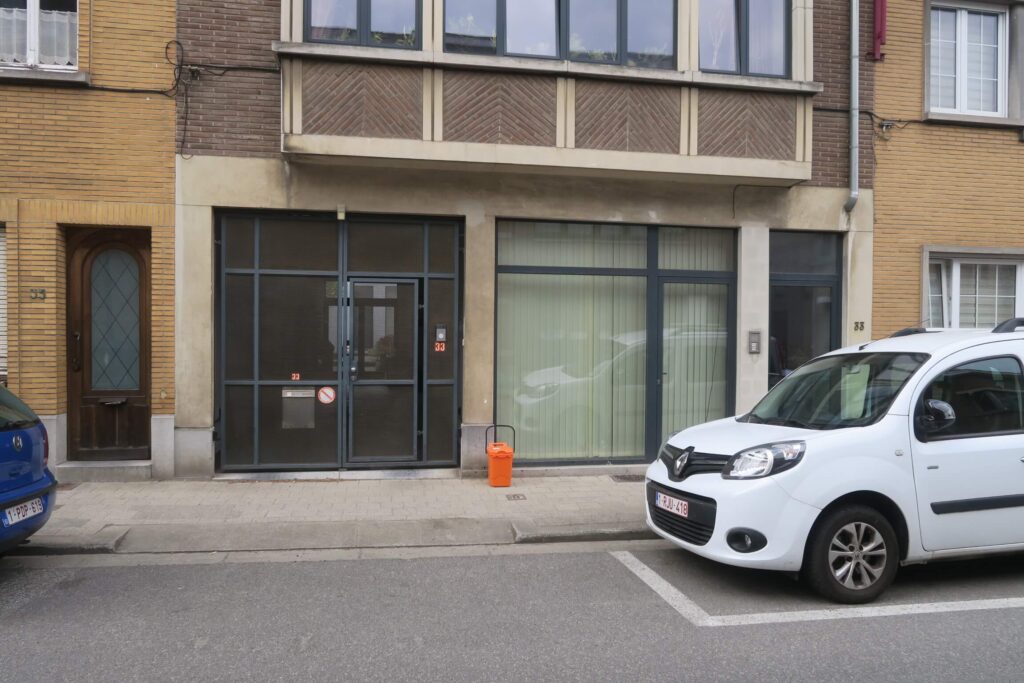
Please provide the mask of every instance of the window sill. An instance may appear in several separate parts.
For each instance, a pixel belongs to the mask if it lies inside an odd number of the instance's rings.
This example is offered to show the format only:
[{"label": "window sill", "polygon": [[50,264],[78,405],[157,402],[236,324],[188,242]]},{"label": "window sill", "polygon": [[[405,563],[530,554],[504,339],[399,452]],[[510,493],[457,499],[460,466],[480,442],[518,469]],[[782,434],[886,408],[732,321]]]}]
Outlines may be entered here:
[{"label": "window sill", "polygon": [[88,87],[92,81],[89,72],[83,71],[69,71],[49,70],[34,68],[12,67],[0,67],[0,83],[62,86],[71,87]]},{"label": "window sill", "polygon": [[823,85],[817,82],[684,71],[631,67],[543,58],[473,55],[425,51],[409,51],[370,47],[314,43],[302,43],[274,41],[271,48],[280,55],[291,57],[310,57],[351,61],[365,61],[398,64],[546,74],[568,77],[587,77],[708,87],[768,91],[812,95],[822,91]]},{"label": "window sill", "polygon": [[956,114],[931,112],[927,112],[924,119],[930,123],[952,125],[958,125],[980,127],[1009,128],[1024,128],[1024,120],[1003,117]]}]

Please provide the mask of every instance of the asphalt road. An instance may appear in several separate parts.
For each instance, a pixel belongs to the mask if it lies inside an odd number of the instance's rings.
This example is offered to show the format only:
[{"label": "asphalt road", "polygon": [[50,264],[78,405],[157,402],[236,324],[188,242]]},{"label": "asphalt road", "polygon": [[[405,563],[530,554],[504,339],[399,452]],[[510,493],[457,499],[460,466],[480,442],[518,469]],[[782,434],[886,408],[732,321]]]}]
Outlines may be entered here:
[{"label": "asphalt road", "polygon": [[0,677],[7,681],[66,680],[420,680],[624,680],[949,681],[1020,680],[1024,667],[1024,557],[905,568],[897,583],[871,611],[839,609],[816,598],[786,576],[723,567],[652,542],[407,550],[8,558],[0,561]]}]

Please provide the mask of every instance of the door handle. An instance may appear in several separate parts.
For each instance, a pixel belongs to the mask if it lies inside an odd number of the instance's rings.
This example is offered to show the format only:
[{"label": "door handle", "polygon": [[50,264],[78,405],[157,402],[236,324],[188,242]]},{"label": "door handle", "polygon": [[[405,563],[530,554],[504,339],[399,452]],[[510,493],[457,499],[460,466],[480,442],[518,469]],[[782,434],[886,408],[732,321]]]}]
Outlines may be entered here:
[{"label": "door handle", "polygon": [[115,407],[123,405],[127,403],[127,398],[121,398],[117,399],[109,399],[111,400],[99,401],[102,405],[111,407]]}]

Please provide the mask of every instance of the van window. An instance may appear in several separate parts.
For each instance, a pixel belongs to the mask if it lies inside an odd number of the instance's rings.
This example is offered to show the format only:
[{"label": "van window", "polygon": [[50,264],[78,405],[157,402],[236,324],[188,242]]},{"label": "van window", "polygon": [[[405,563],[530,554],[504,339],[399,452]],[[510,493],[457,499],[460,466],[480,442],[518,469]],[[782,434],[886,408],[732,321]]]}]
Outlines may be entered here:
[{"label": "van window", "polygon": [[7,389],[0,387],[0,431],[5,431],[24,428],[32,425],[39,421],[33,411],[22,402]]},{"label": "van window", "polygon": [[957,416],[954,423],[931,438],[936,439],[987,435],[1020,431],[1024,430],[1024,403],[1021,398],[1024,387],[1024,372],[1019,361],[1013,357],[1000,357],[974,361],[960,365],[945,371],[932,381],[922,394],[918,409],[922,409],[925,401],[935,398],[951,405]]},{"label": "van window", "polygon": [[738,419],[747,422],[783,425],[811,429],[834,429],[872,424],[883,416],[900,390],[928,357],[924,354],[890,353],[863,353],[826,356],[812,361],[804,365],[777,384],[749,414]]}]

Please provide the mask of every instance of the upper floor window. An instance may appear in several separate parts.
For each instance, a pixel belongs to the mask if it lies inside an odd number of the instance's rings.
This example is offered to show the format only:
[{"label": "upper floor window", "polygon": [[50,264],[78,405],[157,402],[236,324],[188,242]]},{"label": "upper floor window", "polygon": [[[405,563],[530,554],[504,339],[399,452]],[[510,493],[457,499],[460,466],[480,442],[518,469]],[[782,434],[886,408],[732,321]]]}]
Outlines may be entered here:
[{"label": "upper floor window", "polygon": [[306,36],[310,41],[363,45],[367,46],[417,49],[421,44],[420,16],[420,0],[306,0],[307,19]]},{"label": "upper floor window", "polygon": [[77,0],[0,0],[0,66],[16,66],[55,69],[75,69],[78,63],[78,21]]},{"label": "upper floor window", "polygon": [[676,18],[675,0],[445,0],[445,51],[489,55],[527,56],[653,68],[675,68]]},{"label": "upper floor window", "polygon": [[699,0],[699,64],[702,71],[733,73],[757,76],[788,77],[790,65],[790,0]]},{"label": "upper floor window", "polygon": [[927,327],[975,328],[990,329],[1001,322],[1011,318],[1024,316],[1024,264],[1011,261],[983,260],[967,258],[932,259],[929,264],[927,301],[928,311]]},{"label": "upper floor window", "polygon": [[1005,117],[1008,67],[1007,32],[1007,11],[933,5],[930,18],[929,109],[934,112]]}]

